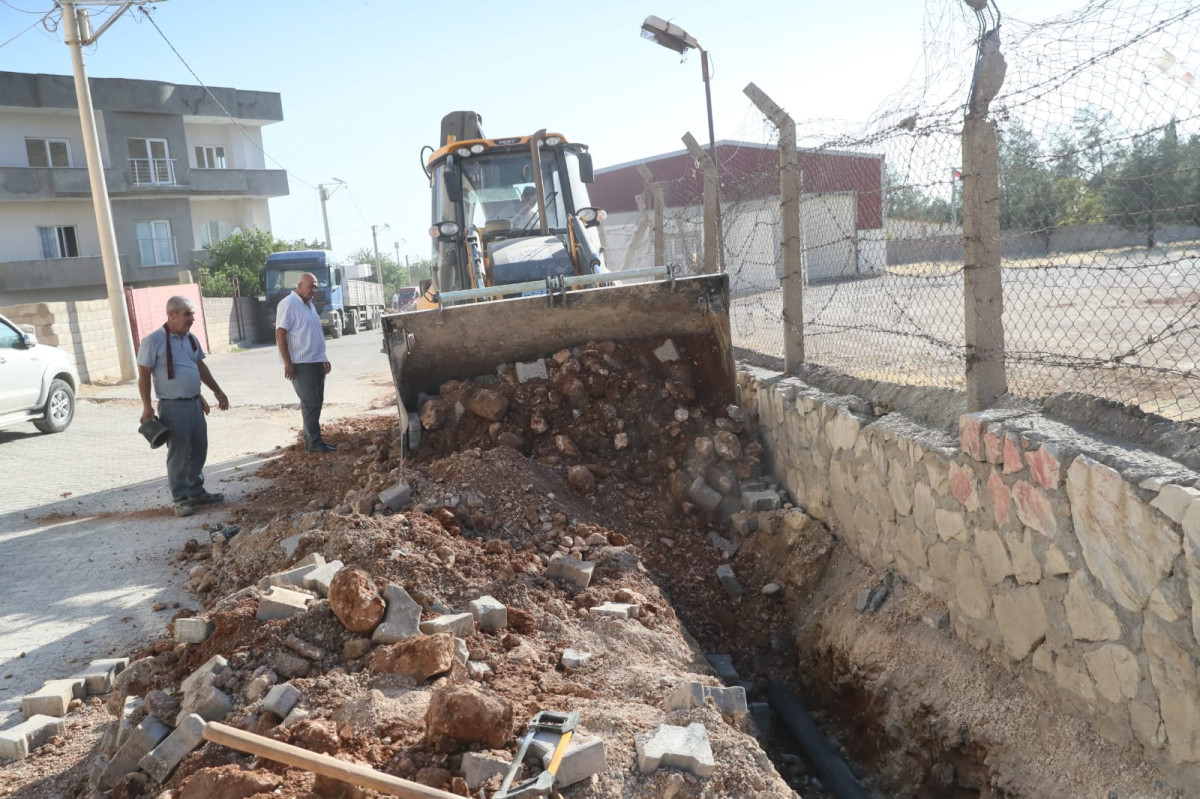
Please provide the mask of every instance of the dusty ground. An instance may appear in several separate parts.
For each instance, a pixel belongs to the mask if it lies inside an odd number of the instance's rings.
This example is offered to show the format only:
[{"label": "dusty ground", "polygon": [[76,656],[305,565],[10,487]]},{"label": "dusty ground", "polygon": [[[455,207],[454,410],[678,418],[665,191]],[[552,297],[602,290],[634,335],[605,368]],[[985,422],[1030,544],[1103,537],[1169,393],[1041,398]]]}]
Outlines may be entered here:
[{"label": "dusty ground", "polygon": [[[257,580],[314,552],[364,568],[377,585],[401,583],[430,618],[489,593],[510,607],[510,630],[467,637],[471,661],[488,663],[495,673],[477,685],[515,710],[504,748],[511,754],[524,721],[537,709],[580,710],[584,734],[605,739],[608,768],[599,776],[565,789],[567,799],[647,797],[823,797],[823,790],[776,718],[765,744],[780,772],[739,723],[710,708],[666,713],[663,700],[677,683],[695,678],[716,684],[701,659],[704,652],[730,652],[755,702],[771,679],[789,681],[852,759],[872,790],[884,796],[1172,796],[1149,771],[1098,739],[1083,724],[1055,713],[999,669],[924,620],[942,611],[901,583],[874,615],[855,611],[854,596],[878,580],[797,509],[769,514],[776,530],[737,537],[720,518],[693,507],[686,489],[694,475],[720,486],[760,476],[753,428],[734,411],[700,402],[706,373],[702,357],[662,365],[646,351],[602,344],[550,359],[550,380],[519,384],[510,371],[484,384],[451,383],[422,411],[429,425],[416,458],[403,463],[394,418],[347,419],[328,435],[340,450],[319,460],[292,449],[259,471],[273,482],[227,518],[243,528],[217,558],[203,536],[177,553],[182,567],[199,567],[189,582],[217,630],[201,645],[177,645],[167,637],[150,646],[108,703],[90,699],[68,717],[69,735],[0,772],[0,794],[27,798],[88,796],[87,776],[100,736],[123,695],[171,689],[215,652],[231,658],[222,686],[238,704],[226,722],[466,795],[458,770],[462,753],[483,743],[440,748],[424,736],[431,693],[469,680],[460,667],[427,683],[370,671],[368,658],[346,656],[342,646],[353,638],[323,599],[289,621],[256,623]],[[209,744],[186,759],[164,787],[128,777],[112,795],[188,798],[230,796],[335,797],[304,772],[256,761]],[[702,721],[711,739],[718,771],[704,780],[665,769],[645,777],[635,767],[634,736],[664,723],[685,724]],[[251,677],[266,667],[302,689],[304,716],[281,725],[243,692]],[[584,591],[544,577],[545,562],[553,552],[569,552],[597,563],[592,584]],[[415,488],[414,507],[394,515],[375,506],[378,491],[403,477]],[[586,609],[607,600],[632,598],[643,607],[639,619],[593,620]],[[497,423],[478,415],[477,400],[484,388],[509,400]],[[729,559],[746,591],[731,600],[715,577],[715,567]],[[572,671],[559,664],[564,647],[592,652],[592,661]],[[298,658],[284,643],[291,635],[319,649],[314,657]],[[710,542],[714,531],[741,544],[732,559]],[[215,777],[243,781],[239,792],[213,793]],[[304,535],[289,557],[278,544],[298,532]],[[721,432],[724,456],[711,451]]]}]

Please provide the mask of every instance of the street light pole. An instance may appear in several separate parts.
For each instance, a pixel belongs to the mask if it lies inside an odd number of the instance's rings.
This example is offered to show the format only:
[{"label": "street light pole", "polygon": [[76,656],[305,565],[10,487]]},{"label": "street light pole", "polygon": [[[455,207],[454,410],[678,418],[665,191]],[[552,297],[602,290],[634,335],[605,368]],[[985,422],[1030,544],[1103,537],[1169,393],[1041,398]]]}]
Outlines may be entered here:
[{"label": "street light pole", "polygon": [[[325,237],[325,249],[332,250],[330,230],[326,206],[327,201],[341,186],[345,185],[344,181],[333,177],[334,184],[318,184],[318,190],[320,198]],[[327,190],[327,185],[336,185],[332,192]]]},{"label": "street light pole", "polygon": [[387,223],[383,225],[371,225],[373,240],[375,259],[375,266],[377,274],[377,281],[381,288],[383,287],[382,271],[379,252],[377,235],[380,230],[387,230],[391,228]]},{"label": "street light pole", "polygon": [[[100,244],[102,262],[122,382],[133,380],[137,375],[137,366],[122,278],[115,232],[91,95],[82,52],[82,44],[94,42],[113,19],[86,42],[80,32],[79,13],[73,0],[61,0],[64,43],[70,48],[82,135]],[[133,0],[127,0],[114,16],[122,14],[133,4]]]},{"label": "street light pole", "polygon": [[[394,244],[396,255],[396,262],[397,268],[399,271],[400,263],[400,244],[397,240]],[[407,275],[405,275],[406,279],[405,283],[407,286]]]}]

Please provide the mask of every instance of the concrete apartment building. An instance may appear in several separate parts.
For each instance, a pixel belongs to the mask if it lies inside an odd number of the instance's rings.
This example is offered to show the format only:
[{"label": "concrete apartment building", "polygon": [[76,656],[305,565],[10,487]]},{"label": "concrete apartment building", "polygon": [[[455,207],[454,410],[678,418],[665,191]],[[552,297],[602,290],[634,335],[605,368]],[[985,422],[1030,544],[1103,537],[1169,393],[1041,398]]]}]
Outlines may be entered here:
[{"label": "concrete apartment building", "polygon": [[[101,149],[125,285],[141,287],[177,283],[180,270],[190,269],[205,256],[204,247],[244,228],[270,229],[268,199],[289,194],[286,171],[266,168],[261,127],[283,119],[280,94],[218,87],[211,90],[219,104],[203,87],[142,80],[90,79]],[[85,301],[106,297],[105,285],[73,80],[70,76],[0,72],[0,307],[34,302]]]}]

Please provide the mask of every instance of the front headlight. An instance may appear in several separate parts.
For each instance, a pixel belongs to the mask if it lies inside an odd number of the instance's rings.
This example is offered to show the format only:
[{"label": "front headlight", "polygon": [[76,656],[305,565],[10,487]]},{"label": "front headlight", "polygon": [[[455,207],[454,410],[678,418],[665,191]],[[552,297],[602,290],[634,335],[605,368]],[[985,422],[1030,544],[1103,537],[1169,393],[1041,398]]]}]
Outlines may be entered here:
[{"label": "front headlight", "polygon": [[457,155],[461,158],[468,158],[472,153],[471,149],[464,147],[460,147],[455,150],[456,155]]},{"label": "front headlight", "polygon": [[471,153],[476,154],[480,154],[484,152],[486,148],[484,144],[480,143],[475,143],[477,144],[472,145],[470,149]]},{"label": "front headlight", "polygon": [[544,139],[544,144],[551,146],[556,146],[562,143],[561,137],[555,136],[549,136]]},{"label": "front headlight", "polygon": [[595,222],[602,222],[606,220],[607,216],[606,210],[589,207],[578,209],[577,215],[580,220],[589,225]]},{"label": "front headlight", "polygon": [[457,234],[460,229],[458,223],[451,221],[445,221],[429,228],[429,234],[432,238],[445,237],[451,237]]}]

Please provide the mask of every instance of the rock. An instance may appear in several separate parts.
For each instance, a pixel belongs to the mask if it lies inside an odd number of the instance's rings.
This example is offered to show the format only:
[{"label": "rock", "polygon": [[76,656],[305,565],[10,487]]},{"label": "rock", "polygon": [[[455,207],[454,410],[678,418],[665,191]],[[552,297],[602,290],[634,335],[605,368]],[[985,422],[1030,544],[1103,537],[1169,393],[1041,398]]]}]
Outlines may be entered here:
[{"label": "rock", "polygon": [[461,770],[466,781],[468,789],[472,791],[476,790],[494,776],[507,774],[510,762],[506,757],[502,757],[485,753],[468,752],[463,754],[461,764]]},{"label": "rock", "polygon": [[743,594],[743,589],[737,577],[732,568],[729,564],[723,564],[717,567],[716,572],[718,578],[730,597],[735,598],[739,597]]},{"label": "rock", "polygon": [[252,796],[261,795],[270,795],[283,785],[283,777],[267,771],[255,770],[247,770],[235,765],[227,765],[218,767],[201,769],[187,777],[180,785],[178,799],[247,799]]},{"label": "rock", "polygon": [[392,673],[410,677],[418,682],[422,682],[433,676],[449,671],[453,667],[455,651],[454,636],[447,633],[407,639],[394,644],[382,646],[374,650],[370,659],[369,670],[375,673]]},{"label": "rock", "polygon": [[592,562],[584,561],[562,554],[558,554],[551,558],[546,571],[547,577],[565,580],[574,584],[580,588],[587,588],[590,583],[595,566]]},{"label": "rock", "polygon": [[444,425],[446,417],[446,405],[444,400],[440,398],[428,399],[421,407],[420,412],[420,418],[421,424],[425,429],[432,430],[440,429]]},{"label": "rock", "polygon": [[371,650],[372,644],[371,638],[355,638],[345,641],[343,645],[343,657],[347,660],[352,660],[360,658],[364,656]]},{"label": "rock", "polygon": [[160,690],[151,690],[144,698],[144,704],[147,714],[166,724],[174,726],[180,707],[180,701]]},{"label": "rock", "polygon": [[584,665],[589,662],[592,656],[590,653],[570,648],[568,648],[563,651],[561,658],[561,663],[564,668],[569,669],[575,669]]},{"label": "rock", "polygon": [[470,602],[468,606],[471,613],[474,617],[479,626],[480,631],[487,632],[495,631],[507,628],[508,624],[508,611],[505,605],[491,596],[483,596]]},{"label": "rock", "polygon": [[255,619],[261,621],[270,621],[287,619],[305,611],[308,603],[313,597],[305,593],[273,585],[267,592],[260,597]]},{"label": "rock", "polygon": [[501,431],[496,440],[499,445],[510,449],[519,450],[524,446],[524,440],[522,436],[512,431]]},{"label": "rock", "polygon": [[747,712],[746,692],[742,686],[726,687],[716,687],[696,682],[687,682],[679,685],[666,699],[667,710],[682,710],[706,705],[707,700],[711,700],[720,712],[735,719],[745,716]]},{"label": "rock", "polygon": [[384,599],[377,590],[369,574],[359,567],[352,566],[341,569],[334,577],[330,584],[329,599],[334,614],[345,627],[352,632],[363,634],[372,632],[383,618],[386,606]]},{"label": "rock", "polygon": [[580,452],[576,444],[566,435],[559,434],[554,436],[554,442],[556,450],[561,454],[566,457],[574,458],[579,456]]},{"label": "rock", "polygon": [[386,602],[386,610],[382,622],[375,628],[371,639],[372,643],[381,644],[393,643],[420,635],[420,620],[422,612],[421,606],[412,599],[403,587],[395,584],[389,584],[385,589],[383,597]]},{"label": "rock", "polygon": [[743,457],[743,453],[740,441],[735,433],[728,431],[719,431],[713,438],[714,449],[718,456],[727,461],[735,463],[741,461]]},{"label": "rock", "polygon": [[263,711],[272,713],[280,719],[285,718],[295,707],[302,697],[301,692],[289,682],[275,685],[268,693],[262,704]]},{"label": "rock", "polygon": [[653,350],[654,354],[659,361],[664,363],[678,361],[680,360],[680,355],[676,346],[672,339],[666,339],[663,344]]},{"label": "rock", "polygon": [[578,465],[572,465],[568,471],[568,484],[573,491],[580,494],[590,494],[594,490],[595,484],[595,478],[592,472],[586,466]]},{"label": "rock", "polygon": [[773,596],[781,592],[782,588],[778,583],[773,582],[765,584],[760,591],[765,596]]},{"label": "rock", "polygon": [[468,637],[475,632],[475,622],[472,613],[460,613],[458,614],[444,614],[428,621],[421,622],[419,626],[420,632],[429,635],[445,633],[462,637]]},{"label": "rock", "polygon": [[201,717],[193,715],[187,718],[149,753],[140,759],[139,766],[158,783],[164,783],[177,765],[189,754],[204,743],[203,732],[206,722]]},{"label": "rock", "polygon": [[735,555],[739,548],[739,544],[729,540],[721,536],[715,531],[709,531],[708,541],[716,548],[722,552],[726,558],[731,558]]},{"label": "rock", "polygon": [[640,607],[636,604],[606,602],[589,609],[589,615],[594,618],[599,617],[605,617],[622,619],[635,618],[640,615]]},{"label": "rock", "polygon": [[467,408],[476,415],[493,422],[500,422],[505,416],[509,406],[509,399],[504,395],[492,389],[482,388],[475,392],[467,403]]},{"label": "rock", "polygon": [[671,725],[661,725],[651,736],[643,735],[634,736],[639,770],[644,774],[651,774],[662,766],[675,767],[703,778],[711,777],[715,770],[715,764],[706,728],[700,723],[692,723],[687,728]]},{"label": "rock", "polygon": [[477,743],[492,749],[502,748],[510,737],[514,714],[513,706],[508,700],[487,694],[472,683],[458,685],[444,684],[433,691],[426,717],[426,738],[437,750],[446,751],[456,745],[466,745]]},{"label": "rock", "polygon": [[397,512],[409,506],[411,502],[413,492],[411,487],[406,481],[402,480],[383,491],[378,495],[378,501],[393,512]]},{"label": "rock", "polygon": [[325,652],[318,647],[294,635],[288,635],[284,641],[284,645],[297,654],[309,660],[318,661],[322,660],[325,656]]},{"label": "rock", "polygon": [[286,678],[307,677],[312,667],[308,660],[289,651],[277,650],[270,653],[270,662],[274,671]]},{"label": "rock", "polygon": [[710,487],[701,476],[697,476],[687,490],[687,497],[698,507],[709,513],[715,511],[722,501],[722,495]]}]

